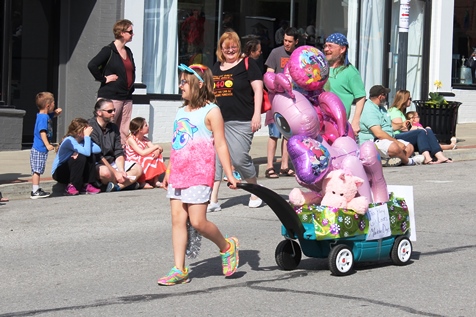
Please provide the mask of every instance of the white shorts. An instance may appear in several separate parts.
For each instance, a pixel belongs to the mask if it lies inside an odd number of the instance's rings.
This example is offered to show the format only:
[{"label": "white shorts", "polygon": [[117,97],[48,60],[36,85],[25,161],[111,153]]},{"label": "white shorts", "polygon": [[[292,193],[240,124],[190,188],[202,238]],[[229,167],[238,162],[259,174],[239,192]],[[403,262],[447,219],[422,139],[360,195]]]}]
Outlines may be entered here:
[{"label": "white shorts", "polygon": [[[377,139],[379,140],[375,140],[374,142],[382,158],[389,158],[388,151],[388,150],[390,146],[394,141],[393,140],[385,139]],[[406,147],[409,143],[409,142],[402,140],[399,139],[398,142],[403,143]]]},{"label": "white shorts", "polygon": [[205,203],[209,202],[212,190],[212,188],[208,186],[204,185],[198,185],[180,189],[173,188],[170,184],[168,186],[166,198],[175,199],[181,200],[183,203],[194,204],[198,204]]}]

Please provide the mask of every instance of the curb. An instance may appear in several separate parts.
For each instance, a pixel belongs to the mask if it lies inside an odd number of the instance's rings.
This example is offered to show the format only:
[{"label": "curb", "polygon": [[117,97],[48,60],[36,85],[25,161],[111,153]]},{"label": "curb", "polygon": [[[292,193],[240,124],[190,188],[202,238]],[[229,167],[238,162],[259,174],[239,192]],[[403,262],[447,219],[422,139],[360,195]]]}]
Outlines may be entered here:
[{"label": "curb", "polygon": [[[0,190],[4,196],[11,200],[28,199],[31,192],[31,180],[20,180],[17,183],[5,184],[0,185]],[[445,151],[445,155],[450,158],[455,162],[472,160],[476,160],[476,146],[468,146],[467,148],[461,147],[456,150],[449,150]],[[58,183],[50,178],[44,181],[40,181],[40,185],[44,190],[52,193],[51,197],[63,196],[64,190],[64,185]],[[255,168],[258,178],[263,178],[267,167],[266,158],[262,157],[257,157],[254,161]],[[280,163],[279,161],[274,163],[274,169],[279,171]]]}]

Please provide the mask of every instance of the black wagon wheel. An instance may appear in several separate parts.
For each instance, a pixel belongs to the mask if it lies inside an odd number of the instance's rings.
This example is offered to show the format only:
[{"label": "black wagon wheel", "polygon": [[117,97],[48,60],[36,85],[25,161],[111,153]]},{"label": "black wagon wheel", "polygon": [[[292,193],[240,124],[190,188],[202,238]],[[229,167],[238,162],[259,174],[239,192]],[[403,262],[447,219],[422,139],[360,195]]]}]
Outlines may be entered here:
[{"label": "black wagon wheel", "polygon": [[299,264],[301,260],[302,255],[301,253],[301,249],[299,245],[296,241],[287,239],[282,241],[277,245],[275,253],[275,259],[277,264],[280,269],[285,270],[292,270],[296,268]]},{"label": "black wagon wheel", "polygon": [[395,239],[391,252],[390,256],[394,264],[397,265],[401,266],[407,264],[411,257],[412,251],[412,245],[410,240],[405,236],[400,236]]},{"label": "black wagon wheel", "polygon": [[353,254],[351,250],[348,245],[342,244],[338,244],[331,249],[328,259],[329,263],[329,268],[332,274],[338,276],[342,276],[346,275],[350,273],[353,267],[354,263],[354,259]]}]

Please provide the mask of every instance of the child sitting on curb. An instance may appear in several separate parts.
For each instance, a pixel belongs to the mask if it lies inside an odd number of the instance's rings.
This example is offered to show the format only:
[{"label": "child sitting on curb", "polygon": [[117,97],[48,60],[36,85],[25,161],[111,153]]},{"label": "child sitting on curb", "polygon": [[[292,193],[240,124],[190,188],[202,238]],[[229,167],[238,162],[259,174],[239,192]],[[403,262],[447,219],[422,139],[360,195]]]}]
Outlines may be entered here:
[{"label": "child sitting on curb", "polygon": [[[405,116],[410,123],[409,130],[421,129],[425,129],[421,123],[420,122],[420,118],[417,112],[415,111],[408,111]],[[453,136],[451,139],[451,144],[442,144],[440,143],[442,150],[453,150],[457,148],[457,141],[456,137]],[[431,127],[427,127],[425,128],[431,129]]]}]

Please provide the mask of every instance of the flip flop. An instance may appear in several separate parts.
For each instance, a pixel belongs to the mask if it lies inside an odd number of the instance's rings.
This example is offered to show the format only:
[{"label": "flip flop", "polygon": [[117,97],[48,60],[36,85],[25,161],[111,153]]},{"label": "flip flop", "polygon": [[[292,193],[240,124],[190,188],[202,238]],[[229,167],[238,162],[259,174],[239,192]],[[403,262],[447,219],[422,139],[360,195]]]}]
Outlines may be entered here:
[{"label": "flip flop", "polygon": [[281,169],[279,175],[282,176],[287,176],[291,177],[295,176],[295,172],[292,169],[288,168],[284,168],[286,169]]}]

